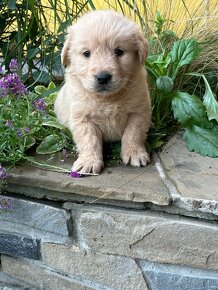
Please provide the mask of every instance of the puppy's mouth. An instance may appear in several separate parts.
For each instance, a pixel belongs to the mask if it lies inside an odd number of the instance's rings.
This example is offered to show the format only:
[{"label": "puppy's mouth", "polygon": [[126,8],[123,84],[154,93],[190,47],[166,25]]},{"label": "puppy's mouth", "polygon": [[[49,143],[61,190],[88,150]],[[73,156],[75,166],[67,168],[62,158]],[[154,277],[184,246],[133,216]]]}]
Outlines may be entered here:
[{"label": "puppy's mouth", "polygon": [[94,74],[95,84],[95,92],[97,93],[108,94],[112,93],[117,90],[118,85],[113,78],[113,76],[111,73],[105,72],[101,72],[95,75]]},{"label": "puppy's mouth", "polygon": [[100,92],[105,93],[103,92],[107,93],[105,92],[111,92],[115,90],[115,88],[113,88],[113,86],[109,84],[105,85],[97,85],[95,86],[95,90],[96,92]]},{"label": "puppy's mouth", "polygon": [[82,82],[85,89],[90,92],[93,93],[104,96],[107,96],[115,94],[121,90],[122,90],[125,85],[123,81],[119,80],[112,75],[113,74],[99,73],[101,74],[93,75],[91,79],[89,77],[89,81],[87,83],[86,79],[82,79]]}]

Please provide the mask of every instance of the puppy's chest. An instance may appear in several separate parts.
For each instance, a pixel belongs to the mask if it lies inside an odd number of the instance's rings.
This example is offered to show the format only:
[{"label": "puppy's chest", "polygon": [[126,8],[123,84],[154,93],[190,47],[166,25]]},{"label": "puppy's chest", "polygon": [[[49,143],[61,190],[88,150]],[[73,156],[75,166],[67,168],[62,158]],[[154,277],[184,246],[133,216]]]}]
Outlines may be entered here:
[{"label": "puppy's chest", "polygon": [[107,141],[113,141],[118,140],[122,137],[126,124],[128,116],[128,113],[126,109],[122,106],[113,104],[114,105],[106,105],[98,106],[95,110],[95,112],[90,113],[91,120],[95,125],[99,127],[103,135],[104,140]]}]

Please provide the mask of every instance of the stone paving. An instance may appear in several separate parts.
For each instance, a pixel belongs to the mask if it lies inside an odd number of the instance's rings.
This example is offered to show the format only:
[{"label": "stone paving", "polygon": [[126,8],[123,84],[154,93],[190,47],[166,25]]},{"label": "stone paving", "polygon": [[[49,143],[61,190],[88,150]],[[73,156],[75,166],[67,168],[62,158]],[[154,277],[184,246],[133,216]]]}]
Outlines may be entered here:
[{"label": "stone paving", "polygon": [[184,206],[189,210],[196,210],[207,213],[212,213],[218,216],[218,158],[203,157],[198,154],[188,151],[180,135],[176,135],[167,145],[165,149],[161,154],[161,162],[165,172],[158,166],[160,174],[166,181],[169,184],[168,187],[175,202],[178,198],[180,202],[180,206]]},{"label": "stone paving", "polygon": [[[148,203],[161,206],[175,205],[179,208],[187,210],[191,215],[191,211],[211,214],[218,216],[218,158],[203,157],[187,150],[180,134],[178,134],[168,143],[164,150],[159,156],[155,156],[153,162],[146,168],[134,168],[129,166],[117,165],[107,165],[103,172],[98,176],[92,176],[81,178],[72,178],[66,174],[48,171],[26,165],[17,166],[9,180],[8,191],[19,193],[36,198],[47,198],[51,200],[57,200],[72,201],[76,200],[87,201],[94,203],[100,203],[104,201],[119,201],[124,207],[126,202],[130,202],[127,206],[135,205],[139,206]],[[60,157],[56,156],[52,163],[59,166],[70,169],[73,162],[72,158],[65,159],[65,162],[61,162]]]},{"label": "stone paving", "polygon": [[[94,197],[93,201],[98,198],[103,199],[137,202],[151,202],[160,205],[167,205],[172,201],[168,191],[159,175],[157,170],[154,165],[146,168],[135,168],[128,166],[123,166],[119,165],[115,166],[106,166],[105,170],[98,176],[88,176],[81,178],[73,178],[66,174],[43,170],[35,167],[27,166],[23,165],[13,170],[13,174],[9,181],[8,187],[10,191],[12,185],[18,187],[22,186],[22,190],[25,190],[24,187],[32,188],[34,193],[34,188],[40,188],[56,192],[55,198],[47,193],[46,196],[55,199],[63,200],[66,196],[66,200],[73,199],[73,194],[88,197]],[[59,156],[58,155],[56,160],[53,160],[53,164],[70,169],[73,163],[73,158],[66,159],[65,164],[58,160]],[[33,196],[40,197],[40,193],[36,194],[32,193]],[[63,195],[64,192],[67,195]]]}]

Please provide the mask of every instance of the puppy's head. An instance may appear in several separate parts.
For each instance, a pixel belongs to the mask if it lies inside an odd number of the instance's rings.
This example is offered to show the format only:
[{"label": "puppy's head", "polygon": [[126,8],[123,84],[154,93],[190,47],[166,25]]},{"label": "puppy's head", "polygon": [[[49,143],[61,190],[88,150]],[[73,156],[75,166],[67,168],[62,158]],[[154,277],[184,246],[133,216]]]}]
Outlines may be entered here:
[{"label": "puppy's head", "polygon": [[69,27],[67,36],[61,55],[63,65],[67,67],[66,73],[72,78],[77,78],[85,89],[90,92],[100,95],[112,95],[129,86],[134,83],[134,76],[144,63],[148,50],[148,46],[147,42],[135,23],[116,12],[112,11],[94,11],[81,17],[75,25]]}]

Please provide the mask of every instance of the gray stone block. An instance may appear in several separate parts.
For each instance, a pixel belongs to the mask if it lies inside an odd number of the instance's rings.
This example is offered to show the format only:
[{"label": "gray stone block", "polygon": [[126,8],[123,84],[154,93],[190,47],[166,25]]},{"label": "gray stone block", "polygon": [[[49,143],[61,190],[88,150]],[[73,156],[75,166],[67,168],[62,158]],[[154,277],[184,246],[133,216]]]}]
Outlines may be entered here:
[{"label": "gray stone block", "polygon": [[138,261],[139,264],[146,278],[150,290],[218,290],[218,272],[192,268],[188,267],[168,265],[163,265],[155,263],[152,263],[144,261]]},{"label": "gray stone block", "polygon": [[41,202],[35,202],[28,200],[21,199],[15,198],[11,198],[14,207],[13,210],[7,211],[1,211],[0,220],[9,221],[29,226],[33,228],[43,230],[47,232],[56,233],[56,234],[68,236],[69,235],[68,228],[68,224],[70,219],[70,215],[63,209],[40,203]]},{"label": "gray stone block", "polygon": [[40,256],[39,241],[28,236],[24,235],[15,234],[7,232],[1,232],[0,235],[0,253],[7,254],[13,256],[17,256],[26,257],[32,259],[36,259],[34,260],[40,259]]},{"label": "gray stone block", "polygon": [[90,281],[83,280],[78,277],[67,277],[66,275],[62,275],[58,273],[44,267],[42,263],[39,263],[35,261],[31,261],[27,259],[17,258],[2,255],[2,266],[4,273],[8,274],[34,286],[31,290],[37,288],[37,289],[56,290],[77,290],[104,289],[109,290],[109,289],[97,284]]},{"label": "gray stone block", "polygon": [[218,225],[209,222],[197,221],[193,221],[193,219],[185,218],[154,213],[148,211],[144,212],[139,212],[123,210],[118,210],[99,208],[88,210],[88,207],[80,216],[79,228],[81,239],[85,247],[97,252],[115,254],[133,257],[147,260],[155,262],[186,265],[195,267],[218,270]]},{"label": "gray stone block", "polygon": [[14,223],[9,221],[4,221],[0,220],[0,233],[5,231],[6,228],[8,233],[9,232],[15,234],[13,235],[29,236],[33,239],[35,240],[39,240],[49,242],[61,243],[65,244],[69,244],[73,243],[71,237],[66,236],[62,236],[54,233],[48,232],[23,225],[18,223]]},{"label": "gray stone block", "polygon": [[10,276],[0,271],[0,290],[32,290],[36,290],[38,289],[29,284],[22,282],[21,281]]},{"label": "gray stone block", "polygon": [[75,275],[84,279],[88,279],[105,286],[109,290],[115,289],[130,290],[140,289],[145,290],[147,289],[146,283],[143,277],[141,270],[133,259],[126,257],[115,256],[83,251],[75,246],[69,246],[47,243],[43,243],[43,260],[46,264],[49,267],[69,275]]}]

